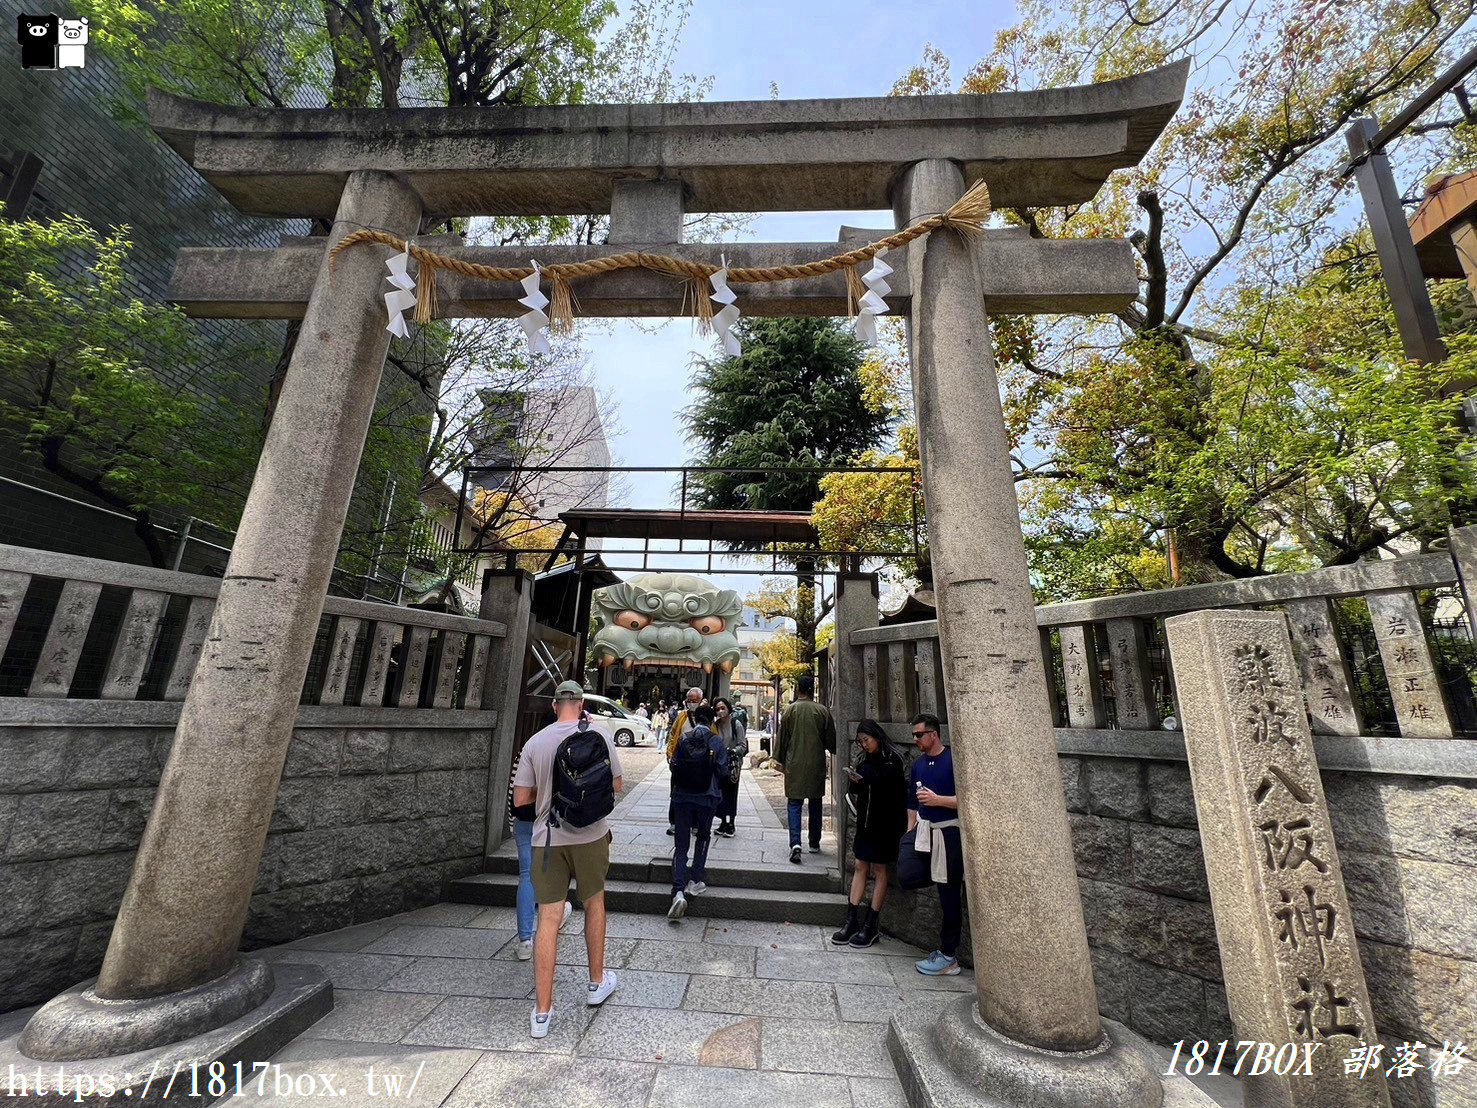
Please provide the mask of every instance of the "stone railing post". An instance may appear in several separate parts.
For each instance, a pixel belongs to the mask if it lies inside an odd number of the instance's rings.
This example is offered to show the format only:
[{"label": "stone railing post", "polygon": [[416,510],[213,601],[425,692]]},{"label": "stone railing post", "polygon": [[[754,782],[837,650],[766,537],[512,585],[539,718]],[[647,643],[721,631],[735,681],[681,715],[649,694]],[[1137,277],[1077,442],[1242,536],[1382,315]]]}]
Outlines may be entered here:
[{"label": "stone railing post", "polygon": [[1107,620],[1105,626],[1111,663],[1117,727],[1121,729],[1153,729],[1159,726],[1158,706],[1154,696],[1149,662],[1145,624],[1141,618],[1128,617]]},{"label": "stone railing post", "polygon": [[866,716],[867,691],[862,648],[851,644],[851,632],[877,626],[879,618],[879,587],[877,574],[848,574],[838,577],[834,610],[835,628],[835,648],[832,681],[835,692],[832,700],[837,731],[837,752],[832,763],[832,784],[833,816],[838,846],[838,863],[844,876],[847,869],[846,851],[848,833],[846,797],[848,780],[844,771],[854,758],[852,747],[857,723]]},{"label": "stone railing post", "polygon": [[[920,1012],[899,1014],[890,1023],[889,1042],[911,1104],[986,1102],[1052,1104],[1112,1104],[1128,1108],[1149,1108],[1162,1102],[1161,1080],[1146,1058],[1106,1034],[1100,1021],[1027,564],[986,317],[971,242],[946,229],[908,246],[911,360],[944,673],[965,857],[965,874],[977,989],[930,1020]],[[963,174],[951,160],[927,160],[906,169],[893,196],[899,226],[947,209],[964,191]]]},{"label": "stone railing post", "polygon": [[[31,1057],[56,1060],[117,1055],[180,1040],[236,1019],[272,995],[272,975],[264,963],[237,953],[296,716],[298,704],[390,340],[382,297],[388,248],[360,248],[341,255],[332,271],[324,256],[221,585],[219,595],[95,989],[66,992],[35,1013],[20,1044]],[[388,173],[360,170],[349,175],[340,200],[331,242],[367,225],[410,236],[418,230],[422,207],[415,191]],[[193,990],[190,1003],[174,1002],[184,990]]]},{"label": "stone railing post", "polygon": [[485,855],[493,854],[506,836],[508,817],[508,795],[519,714],[524,687],[523,678],[528,647],[534,579],[525,571],[490,569],[485,575],[478,617],[503,623],[506,628],[506,636],[492,641],[482,693],[482,707],[497,710],[497,719],[490,743],[487,811],[488,821]]},{"label": "stone railing post", "polygon": [[1290,1046],[1299,1059],[1296,1077],[1271,1072],[1243,1077],[1247,1103],[1297,1107],[1389,1108],[1390,1100],[1381,1067],[1349,1077],[1341,1067],[1354,1047],[1379,1046],[1328,811],[1299,688],[1298,673],[1283,613],[1209,610],[1173,617],[1165,623],[1181,683],[1184,734],[1230,1012],[1239,1039]]},{"label": "stone railing post", "polygon": [[1066,694],[1068,726],[1075,728],[1098,729],[1106,727],[1107,718],[1102,692],[1095,628],[1092,623],[1062,625],[1059,630]]}]

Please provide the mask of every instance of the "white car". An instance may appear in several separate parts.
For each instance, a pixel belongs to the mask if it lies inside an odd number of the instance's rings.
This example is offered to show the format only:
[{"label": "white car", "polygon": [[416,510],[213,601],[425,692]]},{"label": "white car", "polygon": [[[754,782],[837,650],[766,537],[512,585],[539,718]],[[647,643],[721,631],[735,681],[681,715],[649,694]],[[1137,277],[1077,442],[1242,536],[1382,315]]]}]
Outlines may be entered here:
[{"label": "white car", "polygon": [[587,693],[584,698],[585,709],[589,714],[592,727],[607,735],[619,748],[641,744],[656,743],[657,737],[650,721],[627,710],[615,700]]}]

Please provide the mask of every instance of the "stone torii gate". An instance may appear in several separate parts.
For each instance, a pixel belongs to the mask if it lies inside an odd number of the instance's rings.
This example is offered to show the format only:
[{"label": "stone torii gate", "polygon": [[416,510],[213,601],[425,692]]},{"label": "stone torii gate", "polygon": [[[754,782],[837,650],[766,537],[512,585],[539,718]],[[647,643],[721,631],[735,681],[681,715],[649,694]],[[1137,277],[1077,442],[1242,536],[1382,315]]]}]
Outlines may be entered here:
[{"label": "stone torii gate", "polygon": [[[584,260],[635,247],[716,265],[721,251],[735,267],[808,262],[837,252],[831,243],[682,243],[684,212],[891,209],[899,227],[949,208],[975,180],[986,180],[996,207],[1062,205],[1091,200],[1112,170],[1137,164],[1180,104],[1188,69],[1182,64],[1095,86],[976,96],[481,109],[255,111],[226,109],[157,95],[149,104],[156,131],[243,213],[334,219],[330,238],[289,240],[276,250],[184,249],[169,294],[194,317],[300,319],[303,323],[164,775],[96,986],[64,993],[34,1017],[20,1045],[32,1058],[96,1058],[184,1043],[254,1009],[270,1020],[280,992],[265,967],[237,951],[311,648],[389,342],[382,302],[387,247],[355,246],[328,268],[328,247],[365,226],[408,238],[430,217],[610,213],[610,248],[537,246],[541,264]],[[949,715],[978,725],[954,732],[978,994],[945,1006],[935,1028],[893,1028],[895,1049],[912,1102],[1156,1106],[1163,1096],[1157,1070],[1100,1021],[987,324],[987,311],[1084,313],[1124,308],[1140,291],[1130,246],[1121,240],[1042,241],[1008,229],[971,238],[940,230],[896,253],[890,309],[908,320]],[[576,283],[581,315],[670,317],[682,312],[682,283],[649,271],[620,270]],[[845,315],[846,283],[838,272],[824,278],[735,287],[749,315]],[[484,282],[441,272],[437,311],[452,317],[520,315],[517,284]],[[530,248],[466,247],[440,239],[437,250],[502,268],[526,265]],[[843,229],[846,242],[879,235]]]}]

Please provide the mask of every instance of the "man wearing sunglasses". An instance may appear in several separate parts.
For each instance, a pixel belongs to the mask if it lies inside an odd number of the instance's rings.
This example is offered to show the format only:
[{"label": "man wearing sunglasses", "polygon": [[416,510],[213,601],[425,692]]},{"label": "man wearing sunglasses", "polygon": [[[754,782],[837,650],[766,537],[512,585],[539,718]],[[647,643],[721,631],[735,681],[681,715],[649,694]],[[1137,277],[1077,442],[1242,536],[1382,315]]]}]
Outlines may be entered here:
[{"label": "man wearing sunglasses", "polygon": [[926,712],[914,717],[911,733],[918,752],[910,770],[908,828],[916,831],[915,851],[930,855],[930,872],[940,897],[942,919],[939,949],[915,964],[918,972],[931,976],[956,975],[961,971],[956,956],[961,937],[963,913],[963,862],[952,754],[942,743],[939,718]]}]

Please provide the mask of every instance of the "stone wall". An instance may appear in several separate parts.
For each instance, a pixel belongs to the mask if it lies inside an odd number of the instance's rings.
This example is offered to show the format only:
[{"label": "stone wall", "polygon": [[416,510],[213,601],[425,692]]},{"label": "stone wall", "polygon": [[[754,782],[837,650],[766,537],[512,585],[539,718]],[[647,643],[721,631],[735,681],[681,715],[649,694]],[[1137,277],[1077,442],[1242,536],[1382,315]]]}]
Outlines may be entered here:
[{"label": "stone wall", "polygon": [[[1101,1011],[1156,1041],[1235,1039],[1226,1003],[1188,767],[1181,761],[1064,755],[1060,759]],[[1322,773],[1377,1025],[1388,1052],[1403,1041],[1434,1043],[1477,1041],[1477,782],[1469,778],[1326,770]],[[885,930],[929,949],[937,944],[939,912],[933,891],[909,894],[893,888],[883,918]],[[1477,1083],[1468,1071],[1436,1087],[1424,1073],[1390,1083],[1396,1105],[1477,1105]]]},{"label": "stone wall", "polygon": [[[492,712],[407,712],[390,726],[333,726],[324,709],[312,709],[328,721],[295,730],[243,939],[249,950],[439,901],[447,881],[479,870],[483,852]],[[37,1003],[97,972],[173,733],[172,725],[57,726],[0,726],[0,1011]],[[158,706],[121,703],[119,711]]]}]

